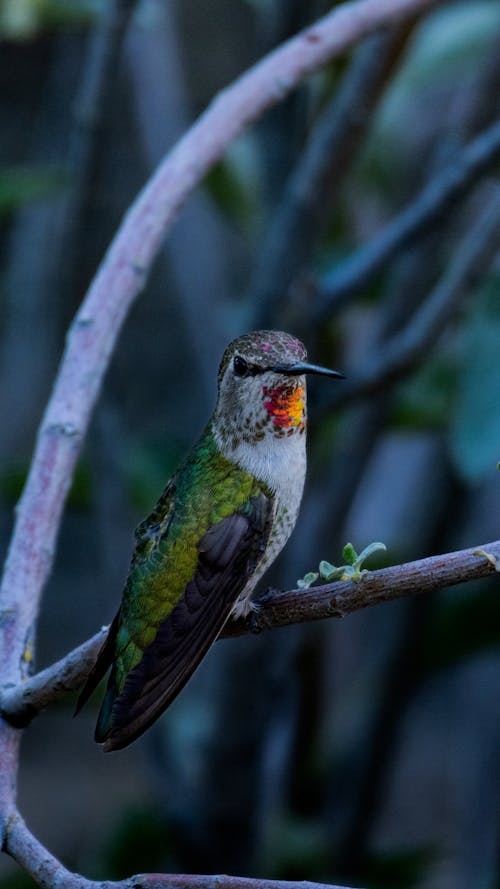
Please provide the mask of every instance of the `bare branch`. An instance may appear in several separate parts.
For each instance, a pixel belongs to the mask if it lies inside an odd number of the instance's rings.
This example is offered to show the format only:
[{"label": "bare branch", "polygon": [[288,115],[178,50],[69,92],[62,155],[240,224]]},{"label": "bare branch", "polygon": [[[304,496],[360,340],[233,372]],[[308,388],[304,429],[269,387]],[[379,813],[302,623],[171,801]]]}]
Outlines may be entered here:
[{"label": "bare branch", "polygon": [[32,467],[20,502],[0,592],[7,612],[15,615],[8,641],[3,633],[0,644],[7,644],[2,659],[8,681],[16,680],[22,667],[27,635],[37,613],[40,595],[51,569],[60,517],[81,443],[120,329],[133,301],[143,287],[149,269],[168,228],[184,200],[237,135],[268,108],[280,101],[306,76],[383,24],[394,22],[432,6],[438,0],[355,0],[340,6],[263,59],[215,99],[199,119],[170,152],[128,212],[73,323],[55,387],[40,428]]},{"label": "bare branch", "polygon": [[88,674],[94,663],[98,652],[105,639],[108,629],[106,625],[97,633],[60,660],[21,683],[17,685],[3,687],[3,695],[0,699],[0,712],[8,718],[9,723],[17,728],[26,727],[37,714],[49,705],[62,699],[70,692],[81,686],[83,677]]},{"label": "bare branch", "polygon": [[278,591],[270,589],[258,603],[262,606],[245,621],[236,621],[227,626],[223,636],[234,636],[249,632],[257,632],[274,627],[333,617],[343,617],[362,608],[405,597],[437,591],[446,587],[490,576],[500,569],[500,540],[482,546],[431,557],[367,573],[358,581],[341,581],[304,590]]},{"label": "bare branch", "polygon": [[[313,587],[307,590],[296,589],[288,591],[268,590],[258,601],[259,608],[247,618],[234,621],[226,625],[221,638],[231,637],[313,620],[344,616],[360,609],[403,597],[434,591],[491,575],[500,568],[500,540],[482,546],[437,556],[367,573],[358,581],[339,582]],[[0,703],[0,712],[13,726],[26,725],[38,712],[70,691],[79,688],[85,679],[103,640],[103,630],[55,664],[31,678],[11,688],[4,688]],[[495,559],[499,559],[499,566],[495,566]]]},{"label": "bare branch", "polygon": [[375,239],[333,270],[323,283],[320,295],[320,306],[317,317],[324,320],[329,317],[362,289],[388,262],[397,253],[424,232],[428,233],[453,207],[458,199],[469,191],[481,175],[487,171],[500,156],[500,123],[498,121],[466,146],[455,158],[426,185],[414,201],[393,219]]},{"label": "bare branch", "polygon": [[[235,137],[264,111],[285,97],[303,78],[377,28],[425,10],[440,0],[354,0],[343,4],[269,55],[220,95],[166,157],[127,214],[70,329],[67,345],[53,392],[40,427],[32,467],[17,510],[17,517],[0,590],[0,654],[6,686],[25,678],[28,671],[32,634],[42,591],[51,569],[59,524],[77,456],[116,341],[129,308],[144,285],[145,279],[164,237],[183,202]],[[93,882],[69,872],[29,833],[14,805],[19,733],[3,721],[0,725],[0,821],[2,848],[14,857],[42,887],[80,889],[91,887],[189,887],[229,889],[251,889],[258,886],[279,889],[298,885],[242,878],[141,875],[119,883]],[[87,662],[99,636],[60,663],[60,671],[50,668],[46,675],[56,696],[75,684],[82,662]],[[45,704],[53,697],[42,677],[25,682],[24,691],[33,683],[33,697],[22,697],[23,723],[36,711],[36,700]],[[314,884],[301,883],[302,889],[312,889]]]},{"label": "bare branch", "polygon": [[290,881],[240,877],[225,875],[153,874],[139,874],[120,881],[92,881],[69,871],[53,856],[48,852],[30,832],[20,815],[16,811],[9,818],[4,845],[4,850],[20,864],[42,889],[348,889],[344,887],[307,881]]}]

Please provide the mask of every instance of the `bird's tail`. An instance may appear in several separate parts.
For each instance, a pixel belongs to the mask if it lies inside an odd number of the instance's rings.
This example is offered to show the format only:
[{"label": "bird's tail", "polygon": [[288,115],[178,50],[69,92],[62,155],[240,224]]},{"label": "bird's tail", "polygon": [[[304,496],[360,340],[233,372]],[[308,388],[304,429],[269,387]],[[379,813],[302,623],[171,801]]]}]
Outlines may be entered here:
[{"label": "bird's tail", "polygon": [[97,743],[105,743],[110,735],[112,727],[112,715],[113,705],[116,697],[115,676],[115,670],[113,666],[110,676],[104,699],[97,720],[94,737]]},{"label": "bird's tail", "polygon": [[[110,626],[107,636],[98,654],[96,661],[89,674],[82,690],[78,698],[74,714],[76,716],[86,703],[113,663],[115,642],[117,632],[119,623],[120,612],[118,612]],[[111,676],[108,684],[108,688],[111,684]],[[106,693],[105,704],[108,696]]]}]

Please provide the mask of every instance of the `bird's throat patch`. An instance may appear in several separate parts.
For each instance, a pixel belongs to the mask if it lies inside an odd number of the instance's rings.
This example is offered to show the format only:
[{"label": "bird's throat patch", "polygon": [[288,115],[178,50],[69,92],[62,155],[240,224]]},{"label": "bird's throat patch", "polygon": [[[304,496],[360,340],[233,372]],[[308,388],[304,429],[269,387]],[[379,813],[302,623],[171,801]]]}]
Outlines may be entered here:
[{"label": "bird's throat patch", "polygon": [[263,400],[264,406],[275,427],[285,430],[290,429],[304,428],[306,419],[305,408],[305,387],[287,384],[273,388],[263,386]]}]

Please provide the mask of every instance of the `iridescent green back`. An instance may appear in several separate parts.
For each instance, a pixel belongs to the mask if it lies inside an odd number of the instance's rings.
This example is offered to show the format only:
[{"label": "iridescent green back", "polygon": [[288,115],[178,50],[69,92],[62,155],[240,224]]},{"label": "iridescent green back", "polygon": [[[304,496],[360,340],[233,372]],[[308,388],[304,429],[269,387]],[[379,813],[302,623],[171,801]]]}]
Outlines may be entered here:
[{"label": "iridescent green back", "polygon": [[121,693],[128,673],[140,662],[144,649],[154,641],[160,624],[167,618],[183,594],[187,584],[195,572],[199,556],[198,543],[210,527],[245,506],[249,499],[268,490],[251,476],[223,457],[215,446],[209,426],[198,445],[167,487],[151,515],[140,525],[136,532],[137,544],[123,596],[120,624],[115,645],[116,667],[116,692]]}]

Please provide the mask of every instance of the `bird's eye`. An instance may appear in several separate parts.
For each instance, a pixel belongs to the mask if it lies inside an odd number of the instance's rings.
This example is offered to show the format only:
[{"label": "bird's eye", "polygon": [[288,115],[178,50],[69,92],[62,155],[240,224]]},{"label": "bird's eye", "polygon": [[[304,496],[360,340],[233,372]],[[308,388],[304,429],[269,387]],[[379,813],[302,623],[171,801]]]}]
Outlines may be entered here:
[{"label": "bird's eye", "polygon": [[249,372],[249,366],[246,360],[238,355],[234,359],[233,364],[233,368],[235,376],[240,377],[245,377]]}]

